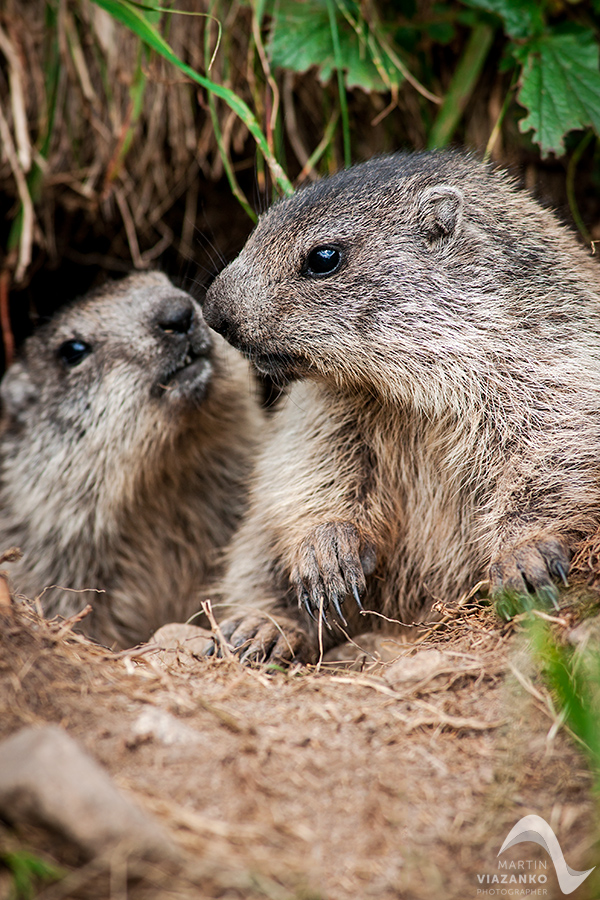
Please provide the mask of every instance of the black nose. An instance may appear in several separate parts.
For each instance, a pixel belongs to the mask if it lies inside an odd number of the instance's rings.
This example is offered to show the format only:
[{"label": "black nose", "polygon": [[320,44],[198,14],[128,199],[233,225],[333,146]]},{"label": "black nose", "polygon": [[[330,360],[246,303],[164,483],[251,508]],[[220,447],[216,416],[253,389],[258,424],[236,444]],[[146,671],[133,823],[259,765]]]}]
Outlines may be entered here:
[{"label": "black nose", "polygon": [[239,329],[238,325],[230,321],[224,315],[219,315],[217,316],[212,316],[210,321],[208,323],[212,328],[220,334],[231,344],[235,347],[240,347],[242,342],[239,337]]},{"label": "black nose", "polygon": [[233,323],[228,320],[224,312],[214,300],[213,292],[209,291],[202,305],[204,319],[211,328],[221,334],[226,340],[235,345],[237,334],[237,329]]},{"label": "black nose", "polygon": [[163,301],[159,310],[156,316],[156,323],[161,330],[168,334],[177,334],[184,335],[189,334],[194,325],[195,313],[194,307],[191,301],[184,297],[170,297]]}]

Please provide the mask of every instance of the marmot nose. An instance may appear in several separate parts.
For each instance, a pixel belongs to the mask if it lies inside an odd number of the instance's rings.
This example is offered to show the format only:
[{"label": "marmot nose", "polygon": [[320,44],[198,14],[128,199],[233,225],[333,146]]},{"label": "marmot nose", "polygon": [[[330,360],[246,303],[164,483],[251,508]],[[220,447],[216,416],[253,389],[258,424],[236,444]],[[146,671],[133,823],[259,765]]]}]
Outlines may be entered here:
[{"label": "marmot nose", "polygon": [[167,334],[177,334],[184,335],[189,334],[194,325],[195,313],[194,307],[190,301],[184,297],[170,297],[162,303],[155,320],[159,328]]},{"label": "marmot nose", "polygon": [[225,313],[219,308],[218,304],[214,299],[213,291],[209,291],[203,303],[203,316],[206,323],[214,330],[221,334],[224,338],[235,346],[238,333],[238,329],[233,322],[229,321]]}]

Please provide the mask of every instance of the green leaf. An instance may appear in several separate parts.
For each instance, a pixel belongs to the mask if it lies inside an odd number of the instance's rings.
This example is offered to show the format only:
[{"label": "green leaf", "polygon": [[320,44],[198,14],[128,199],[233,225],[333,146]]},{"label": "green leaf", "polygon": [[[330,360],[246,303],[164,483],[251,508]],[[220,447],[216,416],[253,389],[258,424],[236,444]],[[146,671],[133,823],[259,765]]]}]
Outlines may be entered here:
[{"label": "green leaf", "polygon": [[599,49],[591,30],[581,28],[575,33],[549,33],[529,42],[522,47],[514,47],[513,53],[523,66],[519,86],[518,101],[530,113],[519,122],[520,131],[525,132],[534,129],[533,140],[539,144],[543,157],[552,152],[562,156],[564,152],[563,138],[568,132],[592,126],[596,133],[600,135],[600,88]]},{"label": "green leaf", "polygon": [[[274,10],[268,46],[269,54],[272,65],[303,73],[313,66],[317,67],[321,82],[328,82],[336,68],[335,53],[327,0],[281,0]],[[397,85],[404,79],[383,49],[377,48],[378,55],[377,60],[387,74],[389,82],[385,84],[375,63],[372,50],[373,44],[368,25],[360,13],[359,5],[353,0],[346,0],[342,3],[337,0],[335,15],[339,40],[339,51],[346,87],[359,87],[369,92],[389,89],[389,83]]]},{"label": "green leaf", "polygon": [[498,15],[503,20],[505,32],[511,37],[517,39],[528,38],[543,32],[544,24],[539,0],[462,0],[466,5]]}]

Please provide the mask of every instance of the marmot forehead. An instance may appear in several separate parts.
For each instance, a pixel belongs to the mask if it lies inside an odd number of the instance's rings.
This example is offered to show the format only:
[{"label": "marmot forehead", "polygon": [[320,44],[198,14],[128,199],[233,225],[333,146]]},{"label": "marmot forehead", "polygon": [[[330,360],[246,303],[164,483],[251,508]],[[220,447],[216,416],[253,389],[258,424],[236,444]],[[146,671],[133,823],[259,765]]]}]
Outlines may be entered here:
[{"label": "marmot forehead", "polygon": [[381,206],[386,207],[402,198],[408,200],[422,190],[441,182],[465,189],[470,184],[475,190],[488,189],[501,180],[505,191],[511,183],[507,173],[477,160],[473,155],[460,151],[444,151],[402,152],[376,157],[301,188],[292,196],[278,201],[260,218],[257,233],[276,220],[278,228],[301,219],[304,224],[318,220],[318,216],[344,213],[349,216],[360,207],[365,206],[373,210]]},{"label": "marmot forehead", "polygon": [[126,332],[134,328],[137,320],[147,317],[163,298],[174,297],[189,298],[195,306],[195,301],[184,291],[174,286],[167,276],[159,272],[135,272],[119,280],[110,280],[93,289],[83,296],[76,298],[56,313],[47,325],[40,327],[37,332],[44,340],[46,334],[71,329],[80,322],[98,333],[105,332],[115,334],[121,331]]},{"label": "marmot forehead", "polygon": [[295,194],[278,201],[261,217],[243,252],[249,258],[254,252],[267,258],[282,257],[293,247],[305,249],[311,241],[327,241],[330,231],[351,241],[385,233],[391,236],[405,228],[417,227],[420,213],[419,200],[426,191],[441,185],[460,191],[469,214],[493,234],[514,223],[514,216],[506,209],[516,202],[522,207],[524,216],[535,215],[542,210],[525,192],[517,189],[516,183],[506,171],[481,162],[471,154],[459,151],[424,151],[417,153],[398,153],[378,157],[351,167],[298,190]]}]

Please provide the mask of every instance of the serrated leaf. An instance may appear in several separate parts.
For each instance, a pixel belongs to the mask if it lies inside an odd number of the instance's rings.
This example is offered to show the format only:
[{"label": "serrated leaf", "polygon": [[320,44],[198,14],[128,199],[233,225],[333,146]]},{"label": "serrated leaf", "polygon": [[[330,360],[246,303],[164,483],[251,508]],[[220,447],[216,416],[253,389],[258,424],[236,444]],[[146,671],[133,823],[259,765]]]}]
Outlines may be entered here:
[{"label": "serrated leaf", "polygon": [[573,130],[583,129],[591,126],[600,135],[600,88],[599,49],[592,31],[583,28],[577,33],[546,34],[513,51],[516,57],[523,64],[517,101],[530,113],[518,123],[522,133],[533,129],[533,140],[539,144],[543,157],[551,152],[561,155],[565,152],[563,140],[565,135]]},{"label": "serrated leaf", "polygon": [[[326,0],[282,0],[275,6],[268,45],[270,61],[273,66],[285,68],[303,73],[315,65],[322,83],[328,82],[335,70],[334,48]],[[353,0],[345,0],[345,6],[350,18],[356,22],[361,32],[360,36],[336,3],[336,19],[339,37],[341,61],[346,87],[359,87],[369,92],[385,90],[391,84],[397,85],[404,79],[383,50],[377,49],[377,61],[387,74],[389,81],[385,84],[375,62],[370,47],[368,27],[360,15],[359,5]]]},{"label": "serrated leaf", "polygon": [[463,0],[468,6],[496,14],[502,18],[506,34],[515,39],[529,38],[543,31],[544,23],[539,0]]}]

